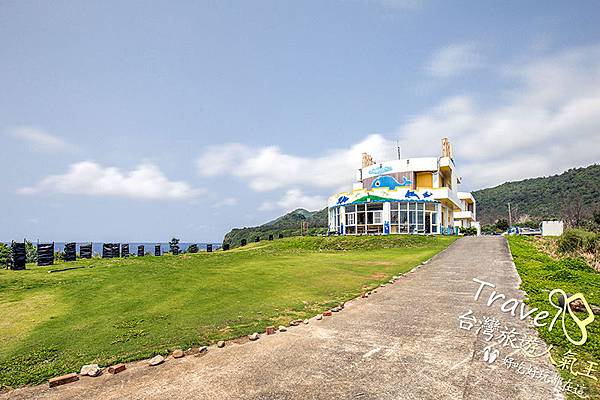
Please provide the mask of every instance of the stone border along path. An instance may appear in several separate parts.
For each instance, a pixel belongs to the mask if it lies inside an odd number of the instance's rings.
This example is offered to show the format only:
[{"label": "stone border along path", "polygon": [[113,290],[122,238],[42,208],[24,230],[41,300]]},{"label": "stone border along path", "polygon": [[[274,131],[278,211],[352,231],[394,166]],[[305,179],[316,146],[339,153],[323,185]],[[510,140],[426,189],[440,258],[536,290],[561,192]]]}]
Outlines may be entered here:
[{"label": "stone border along path", "polygon": [[[562,395],[549,385],[526,377],[504,367],[500,360],[490,364],[483,362],[483,349],[487,344],[482,337],[458,328],[458,317],[471,308],[476,316],[493,316],[509,326],[535,334],[529,319],[523,321],[501,312],[498,307],[487,308],[484,300],[474,301],[473,296],[479,286],[471,279],[475,277],[496,284],[496,289],[510,298],[523,298],[523,294],[518,288],[520,280],[510,256],[506,240],[502,237],[466,237],[458,240],[424,266],[404,275],[394,283],[379,289],[367,298],[358,298],[347,303],[342,311],[292,327],[272,335],[261,335],[260,340],[238,344],[229,343],[221,350],[212,345],[205,354],[174,359],[170,357],[161,365],[150,367],[147,360],[128,364],[126,370],[116,375],[105,374],[96,378],[83,377],[77,382],[50,389],[48,385],[19,389],[0,396],[1,399],[240,399],[503,399],[563,399]],[[546,358],[538,358],[537,363],[547,369],[553,369]]]}]

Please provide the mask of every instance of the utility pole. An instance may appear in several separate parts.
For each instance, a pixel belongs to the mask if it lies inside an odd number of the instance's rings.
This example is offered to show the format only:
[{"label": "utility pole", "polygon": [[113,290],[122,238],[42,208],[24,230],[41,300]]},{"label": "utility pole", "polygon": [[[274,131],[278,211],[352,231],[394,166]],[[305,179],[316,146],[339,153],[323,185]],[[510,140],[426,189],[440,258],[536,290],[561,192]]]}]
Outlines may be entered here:
[{"label": "utility pole", "polygon": [[509,201],[508,203],[508,213],[509,227],[510,230],[510,227],[512,227],[511,209],[511,205]]},{"label": "utility pole", "polygon": [[398,160],[402,159],[401,158],[401,150],[398,139],[396,142]]}]

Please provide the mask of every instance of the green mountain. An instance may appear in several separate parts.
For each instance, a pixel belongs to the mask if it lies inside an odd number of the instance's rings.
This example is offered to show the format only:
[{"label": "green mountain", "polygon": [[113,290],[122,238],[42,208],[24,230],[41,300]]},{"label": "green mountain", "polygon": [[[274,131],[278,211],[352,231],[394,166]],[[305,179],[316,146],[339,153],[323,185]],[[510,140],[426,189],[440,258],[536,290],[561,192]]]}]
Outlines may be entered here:
[{"label": "green mountain", "polygon": [[538,221],[545,219],[561,219],[568,204],[581,203],[582,215],[590,215],[595,208],[600,206],[600,165],[596,164],[587,167],[570,169],[561,174],[546,177],[532,178],[514,182],[507,182],[496,187],[484,189],[472,192],[477,202],[477,215],[482,224],[492,223],[501,218],[508,219],[508,205],[510,201],[512,218],[515,222]]},{"label": "green mountain", "polygon": [[301,234],[301,227],[303,222],[308,222],[308,233],[312,235],[317,234],[326,233],[328,220],[327,208],[319,211],[309,211],[299,208],[274,220],[259,226],[253,227],[235,228],[225,235],[223,243],[229,243],[233,245],[238,245],[242,239],[246,239],[247,243],[254,242],[256,237],[260,237],[260,240],[267,240],[271,234],[276,238],[280,233],[286,237],[293,236],[297,236]]},{"label": "green mountain", "polygon": [[[493,223],[500,218],[508,219],[507,203],[511,204],[513,222],[538,221],[545,219],[558,219],[563,217],[563,212],[567,204],[577,201],[581,203],[583,215],[590,215],[595,208],[600,206],[600,165],[595,164],[588,167],[571,169],[559,175],[527,179],[513,182],[507,182],[496,187],[484,189],[472,192],[477,201],[477,213],[479,221],[483,224]],[[257,227],[238,228],[234,229],[225,235],[224,243],[239,244],[241,239],[245,238],[249,244],[258,236],[265,241],[271,233],[276,237],[281,232],[285,237],[300,235],[301,222],[308,222],[310,234],[327,233],[327,208],[319,211],[308,211],[304,209],[298,209]]]}]

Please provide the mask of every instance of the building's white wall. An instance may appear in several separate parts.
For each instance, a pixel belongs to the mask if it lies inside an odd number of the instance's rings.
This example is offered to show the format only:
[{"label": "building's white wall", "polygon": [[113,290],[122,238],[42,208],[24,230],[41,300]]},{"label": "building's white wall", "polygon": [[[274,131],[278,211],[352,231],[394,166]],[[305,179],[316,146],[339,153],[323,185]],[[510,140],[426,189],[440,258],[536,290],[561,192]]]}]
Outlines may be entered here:
[{"label": "building's white wall", "polygon": [[[375,164],[361,169],[359,176],[363,179],[388,173],[401,172],[438,171],[438,159],[435,157],[428,157],[426,158],[416,158],[393,160]],[[383,173],[381,169],[386,169],[391,168]]]},{"label": "building's white wall", "polygon": [[543,220],[541,229],[542,233],[542,236],[561,236],[564,230],[564,225],[563,221],[544,221]]}]

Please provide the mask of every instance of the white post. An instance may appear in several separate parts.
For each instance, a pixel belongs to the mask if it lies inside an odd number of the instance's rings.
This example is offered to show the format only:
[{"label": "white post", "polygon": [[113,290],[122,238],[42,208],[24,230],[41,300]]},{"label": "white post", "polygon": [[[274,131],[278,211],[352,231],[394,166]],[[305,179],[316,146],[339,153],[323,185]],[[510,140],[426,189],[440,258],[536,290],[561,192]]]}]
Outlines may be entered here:
[{"label": "white post", "polygon": [[391,221],[391,206],[390,202],[384,202],[383,205],[383,218],[382,218],[384,229],[384,234],[388,234],[390,233]]}]

